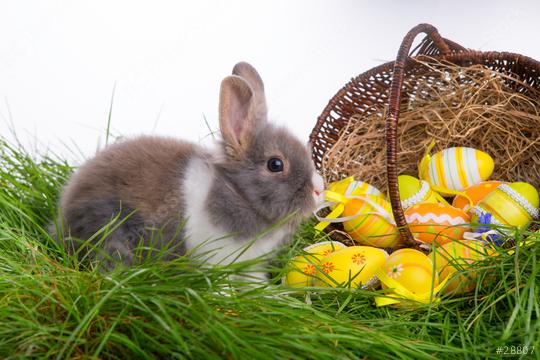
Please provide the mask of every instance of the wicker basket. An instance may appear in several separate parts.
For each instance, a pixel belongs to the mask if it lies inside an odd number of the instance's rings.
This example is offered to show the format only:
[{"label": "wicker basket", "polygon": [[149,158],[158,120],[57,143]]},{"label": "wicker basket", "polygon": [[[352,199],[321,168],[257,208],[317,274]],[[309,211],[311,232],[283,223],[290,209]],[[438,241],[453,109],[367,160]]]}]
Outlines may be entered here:
[{"label": "wicker basket", "polygon": [[[398,174],[397,163],[397,125],[402,101],[410,99],[410,95],[414,93],[414,79],[421,78],[427,69],[420,63],[410,59],[420,59],[426,55],[441,61],[446,61],[461,66],[468,66],[482,64],[496,71],[513,74],[526,84],[535,88],[540,88],[540,62],[519,54],[504,52],[484,52],[469,50],[449,40],[442,38],[434,27],[428,24],[420,24],[412,29],[405,37],[400,48],[395,62],[389,62],[374,68],[354,78],[341,89],[330,101],[320,116],[310,136],[313,152],[313,158],[317,168],[321,170],[323,155],[339,138],[340,130],[346,126],[352,115],[368,116],[375,111],[381,111],[381,106],[385,108],[387,160],[386,174],[389,196],[395,220],[407,246],[414,246],[415,242],[412,234],[408,227],[401,205],[397,179]],[[410,52],[413,40],[420,33],[428,34],[415,49]],[[528,92],[527,88],[516,86],[515,92]]]}]

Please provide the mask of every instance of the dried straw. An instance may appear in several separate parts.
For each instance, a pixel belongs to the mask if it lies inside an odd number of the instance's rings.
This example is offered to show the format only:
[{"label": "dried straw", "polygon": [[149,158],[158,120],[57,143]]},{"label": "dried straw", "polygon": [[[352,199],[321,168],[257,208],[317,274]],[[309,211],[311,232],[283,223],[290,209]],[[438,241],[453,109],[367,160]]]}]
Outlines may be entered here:
[{"label": "dried straw", "polygon": [[[420,62],[426,69],[425,73],[409,76],[404,85],[404,95],[398,127],[398,160],[400,174],[417,175],[417,166],[429,143],[434,139],[437,144],[434,151],[453,146],[465,146],[480,149],[491,155],[495,161],[495,169],[492,179],[529,182],[540,190],[540,91],[527,85],[513,75],[495,71],[482,65],[463,67],[425,57]],[[335,181],[351,175],[378,187],[382,190],[386,188],[385,137],[384,117],[386,108],[382,105],[369,116],[353,116],[342,130],[338,141],[325,154],[322,165],[323,175],[326,181]]]}]

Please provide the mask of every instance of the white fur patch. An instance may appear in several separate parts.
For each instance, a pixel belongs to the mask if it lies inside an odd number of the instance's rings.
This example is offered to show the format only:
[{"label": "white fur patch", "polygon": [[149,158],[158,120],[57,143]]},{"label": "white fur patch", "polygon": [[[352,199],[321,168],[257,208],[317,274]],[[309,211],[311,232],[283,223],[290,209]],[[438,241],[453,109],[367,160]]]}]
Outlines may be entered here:
[{"label": "white fur patch", "polygon": [[250,244],[249,240],[234,238],[223,229],[213,224],[210,219],[210,215],[205,205],[209,193],[214,179],[214,171],[211,164],[200,158],[193,158],[188,165],[182,188],[187,221],[185,228],[186,240],[186,246],[188,254],[200,255],[210,263],[217,264],[227,264],[237,260],[243,260],[254,259],[270,252],[278,247],[287,233],[287,226],[275,229],[269,233]]}]

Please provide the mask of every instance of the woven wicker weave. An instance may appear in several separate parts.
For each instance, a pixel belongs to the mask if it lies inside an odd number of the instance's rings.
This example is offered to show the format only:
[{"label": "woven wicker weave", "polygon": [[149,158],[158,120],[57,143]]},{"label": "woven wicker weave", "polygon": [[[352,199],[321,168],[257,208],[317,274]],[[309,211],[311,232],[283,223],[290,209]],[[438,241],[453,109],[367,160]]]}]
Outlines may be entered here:
[{"label": "woven wicker weave", "polygon": [[[375,112],[381,112],[382,106],[386,111],[387,173],[387,181],[390,200],[397,225],[408,246],[414,246],[415,242],[406,222],[400,200],[397,178],[398,174],[396,150],[399,112],[402,101],[408,100],[415,90],[415,79],[421,78],[427,70],[421,63],[410,60],[419,59],[426,55],[441,61],[446,61],[461,66],[482,64],[497,71],[513,74],[526,84],[540,89],[540,62],[519,54],[504,52],[484,52],[469,50],[449,40],[442,38],[434,27],[428,24],[420,24],[411,30],[405,37],[400,48],[395,62],[389,62],[374,68],[354,78],[341,89],[330,101],[320,116],[310,136],[310,141],[313,148],[313,158],[317,168],[321,169],[323,156],[338,139],[340,130],[346,126],[352,115],[368,116]],[[420,33],[428,34],[415,49],[410,52],[413,40]],[[527,88],[516,86],[515,91],[526,92]]]}]

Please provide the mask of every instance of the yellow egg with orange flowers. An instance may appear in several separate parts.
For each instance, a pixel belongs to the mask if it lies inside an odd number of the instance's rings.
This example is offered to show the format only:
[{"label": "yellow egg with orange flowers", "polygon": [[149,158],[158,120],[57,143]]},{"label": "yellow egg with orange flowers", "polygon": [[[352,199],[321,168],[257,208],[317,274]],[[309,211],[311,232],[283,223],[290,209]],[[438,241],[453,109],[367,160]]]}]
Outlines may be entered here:
[{"label": "yellow egg with orange flowers", "polygon": [[[477,184],[469,187],[463,190],[463,192],[472,202],[472,206],[476,205],[486,196],[504,182],[500,181],[484,181]],[[469,201],[466,197],[461,195],[458,195],[453,199],[452,206],[466,211],[470,210],[471,205]]]},{"label": "yellow egg with orange flowers", "polygon": [[314,281],[317,270],[317,266],[320,266],[320,260],[329,254],[340,249],[346,248],[345,244],[335,241],[326,241],[324,242],[317,243],[303,249],[303,254],[295,257],[289,262],[287,269],[288,271],[282,279],[282,284],[294,287],[298,287],[313,286]]},{"label": "yellow egg with orange flowers", "polygon": [[405,211],[406,220],[415,239],[421,242],[430,244],[435,241],[439,244],[443,244],[455,240],[459,240],[463,238],[464,232],[469,231],[470,218],[468,214],[461,210],[445,204],[439,203],[435,204],[427,203],[421,203],[410,208]]},{"label": "yellow egg with orange flowers", "polygon": [[[488,249],[482,241],[474,240],[463,240],[450,242],[433,249],[431,256],[434,262],[441,280],[449,278],[449,280],[442,291],[447,294],[463,294],[474,290],[476,286],[478,276],[476,272],[471,271],[467,271],[473,263],[482,259],[494,252]],[[463,270],[462,274],[452,277],[455,273]]]},{"label": "yellow egg with orange flowers", "polygon": [[367,195],[360,198],[354,198],[346,203],[342,216],[349,219],[343,223],[344,229],[358,244],[363,245],[374,246],[382,248],[394,248],[401,245],[401,238],[394,221],[390,205],[385,199],[375,196]]},{"label": "yellow egg with orange flowers", "polygon": [[376,282],[375,272],[384,264],[389,255],[383,250],[378,248],[367,246],[351,246],[332,253],[322,259],[320,266],[320,272],[317,276],[315,284],[322,287],[331,286],[329,287],[344,286],[354,288],[361,286],[370,286]]}]

